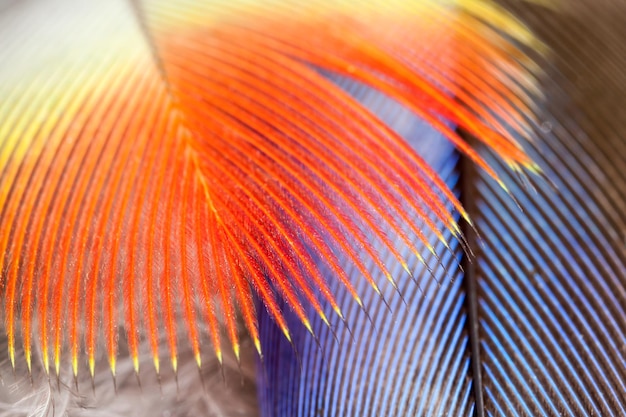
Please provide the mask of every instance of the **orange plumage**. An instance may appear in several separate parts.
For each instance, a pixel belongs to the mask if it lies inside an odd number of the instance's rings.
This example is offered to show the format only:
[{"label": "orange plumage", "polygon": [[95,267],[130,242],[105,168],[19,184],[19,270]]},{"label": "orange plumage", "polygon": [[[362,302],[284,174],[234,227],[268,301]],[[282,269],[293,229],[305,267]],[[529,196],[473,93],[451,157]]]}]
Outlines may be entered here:
[{"label": "orange plumage", "polygon": [[[385,233],[392,230],[409,247],[418,241],[430,246],[418,218],[445,243],[435,224],[439,220],[459,238],[461,229],[445,205],[448,201],[469,221],[461,205],[436,173],[394,132],[320,73],[319,69],[348,76],[387,94],[435,126],[475,163],[499,180],[484,160],[449,124],[456,124],[502,157],[514,169],[538,170],[517,141],[529,138],[534,96],[532,76],[537,70],[521,50],[542,47],[530,38],[521,25],[495,7],[467,0],[454,5],[435,2],[311,2],[307,5],[279,1],[249,4],[235,1],[226,3],[152,4],[134,9],[121,3],[101,4],[103,12],[68,15],[67,26],[44,29],[58,38],[41,45],[37,35],[15,28],[24,45],[1,52],[18,63],[2,76],[0,120],[0,262],[4,308],[11,361],[15,364],[15,347],[21,337],[29,370],[34,343],[40,345],[46,373],[53,364],[56,374],[67,350],[75,376],[80,370],[79,358],[84,351],[92,377],[102,342],[115,375],[118,325],[123,321],[136,372],[141,337],[149,338],[157,373],[163,353],[158,337],[160,327],[166,330],[169,360],[176,371],[178,343],[190,343],[200,367],[202,339],[208,334],[219,360],[223,356],[219,328],[224,325],[237,357],[240,353],[235,319],[239,310],[260,354],[254,300],[256,294],[289,339],[290,332],[277,301],[282,298],[309,330],[308,304],[327,322],[319,302],[326,301],[343,317],[316,259],[338,276],[360,306],[365,308],[339,260],[340,253],[375,287],[366,260],[371,260],[394,283],[386,264],[374,248],[382,243],[404,266],[406,261]],[[54,58],[31,73],[19,74],[20,62],[49,54]],[[502,18],[489,25],[479,17],[487,10]],[[176,340],[180,322],[187,328],[188,341]]]}]

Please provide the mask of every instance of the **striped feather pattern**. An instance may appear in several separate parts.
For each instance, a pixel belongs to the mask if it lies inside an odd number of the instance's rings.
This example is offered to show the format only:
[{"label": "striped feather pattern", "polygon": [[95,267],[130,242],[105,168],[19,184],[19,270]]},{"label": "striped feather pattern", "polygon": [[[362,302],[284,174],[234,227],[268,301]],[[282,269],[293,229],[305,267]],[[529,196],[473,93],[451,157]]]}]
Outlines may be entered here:
[{"label": "striped feather pattern", "polygon": [[[564,10],[510,0],[504,9],[485,1],[225,1],[105,1],[48,0],[0,4],[0,262],[0,284],[10,366],[35,372],[35,390],[16,405],[26,414],[29,397],[59,410],[94,405],[45,388],[44,374],[56,373],[58,384],[100,383],[104,364],[124,391],[146,376],[171,375],[183,392],[194,389],[190,369],[213,375],[217,366],[235,367],[251,349],[239,334],[245,326],[262,363],[258,377],[261,414],[270,416],[457,415],[626,415],[626,373],[623,344],[626,334],[626,142],[623,136],[625,9],[621,2],[575,0]],[[172,399],[150,402],[144,413],[177,403],[176,413],[210,412],[246,414],[253,402],[199,401],[193,406]],[[136,405],[120,396],[109,411],[124,413]],[[547,180],[522,175],[541,167]],[[531,30],[503,10],[513,10]]]},{"label": "striped feather pattern", "polygon": [[[0,71],[0,255],[0,281],[10,361],[15,367],[17,346],[22,343],[27,369],[32,370],[33,349],[41,349],[43,372],[59,375],[63,361],[70,363],[75,379],[83,365],[94,379],[97,358],[104,350],[115,378],[119,351],[118,332],[123,327],[135,373],[139,373],[142,341],[148,340],[157,376],[165,359],[176,374],[181,343],[190,345],[198,367],[202,366],[202,346],[209,340],[219,362],[223,356],[222,345],[228,342],[238,358],[240,347],[236,317],[240,312],[258,353],[262,355],[253,296],[257,295],[288,341],[292,338],[284,313],[292,310],[309,333],[313,333],[308,307],[329,326],[330,320],[321,303],[329,303],[338,319],[346,319],[321,270],[332,270],[361,309],[364,301],[345,271],[355,268],[375,292],[381,293],[376,270],[396,287],[384,249],[410,273],[409,262],[426,260],[413,244],[421,242],[432,256],[437,253],[429,235],[449,246],[444,230],[460,235],[454,212],[468,218],[455,196],[434,171],[396,133],[315,70],[314,66],[349,76],[391,96],[433,125],[469,158],[493,177],[493,169],[449,125],[455,123],[477,136],[515,170],[538,170],[518,142],[529,135],[523,114],[535,95],[531,75],[538,70],[519,48],[541,48],[523,26],[495,6],[468,0],[451,3],[432,1],[261,2],[107,1],[87,5],[73,0],[56,0],[46,3],[11,4],[2,14],[2,61],[11,63]],[[401,254],[388,234],[397,235],[410,250]],[[431,48],[434,42],[446,46],[446,55]],[[158,338],[163,329],[166,343]]]},{"label": "striped feather pattern", "polygon": [[[470,364],[470,356],[463,276],[458,266],[463,251],[455,241],[449,251],[430,236],[441,255],[438,260],[429,254],[425,246],[418,247],[425,255],[428,266],[415,262],[410,265],[414,279],[405,273],[399,263],[390,258],[391,271],[397,279],[401,296],[383,282],[384,277],[380,276],[384,300],[360,284],[367,296],[363,298],[369,314],[351,308],[350,296],[336,284],[332,286],[347,317],[347,329],[338,319],[331,322],[332,332],[318,320],[312,322],[319,339],[320,348],[302,333],[295,336],[296,353],[275,331],[275,326],[266,319],[260,322],[263,343],[268,347],[263,366],[267,373],[259,375],[260,396],[262,416],[346,416],[470,415],[474,406]],[[458,190],[459,171],[457,167],[459,156],[441,136],[396,103],[366,87],[341,78],[341,85],[410,141],[451,187]],[[361,282],[358,271],[348,270],[356,283]]]},{"label": "striped feather pattern", "polygon": [[[532,26],[549,48],[552,64],[540,85],[547,104],[533,109],[541,125],[535,127],[542,140],[535,141],[529,154],[544,170],[549,182],[535,178],[519,178],[493,156],[486,159],[510,188],[513,199],[483,172],[453,154],[448,159],[460,179],[461,200],[475,220],[478,236],[468,229],[466,235],[475,258],[464,258],[464,271],[447,278],[437,266],[433,270],[435,279],[444,278],[440,289],[449,299],[413,299],[405,294],[410,311],[400,308],[384,322],[384,331],[372,331],[363,339],[340,339],[340,346],[327,347],[307,364],[308,352],[302,374],[295,371],[290,379],[275,378],[267,386],[264,415],[350,415],[455,415],[500,416],[625,415],[625,363],[624,359],[626,275],[626,192],[623,100],[624,95],[623,48],[626,38],[621,24],[626,8],[615,3],[578,1],[565,14],[517,3],[507,5]],[[439,315],[461,338],[447,338],[429,325],[428,316]],[[458,322],[447,315],[455,311],[440,308],[459,299],[464,318]],[[419,304],[428,304],[428,315],[411,315]],[[382,300],[372,308],[387,318]],[[316,350],[313,344],[303,341],[302,351]],[[435,354],[439,349],[454,360],[446,361]],[[284,356],[271,359],[284,370]],[[349,369],[338,367],[336,363],[351,363]],[[413,367],[422,368],[406,380]],[[322,368],[324,373],[308,371]]]},{"label": "striped feather pattern", "polygon": [[[477,180],[466,183],[474,205],[469,209],[485,244],[477,249],[477,266],[473,278],[478,284],[481,348],[486,415],[626,415],[626,369],[623,342],[626,338],[626,216],[626,178],[624,174],[626,147],[624,118],[619,115],[626,78],[619,68],[626,36],[618,16],[626,16],[625,6],[575,1],[574,14],[561,16],[530,10],[528,20],[554,50],[556,69],[568,78],[556,78],[543,86],[553,118],[546,120],[545,129],[550,131],[531,153],[556,186],[556,191],[540,181],[530,180],[535,190],[511,189],[524,211],[520,210],[479,172],[467,173]],[[497,171],[507,178],[506,170],[498,166]]]}]

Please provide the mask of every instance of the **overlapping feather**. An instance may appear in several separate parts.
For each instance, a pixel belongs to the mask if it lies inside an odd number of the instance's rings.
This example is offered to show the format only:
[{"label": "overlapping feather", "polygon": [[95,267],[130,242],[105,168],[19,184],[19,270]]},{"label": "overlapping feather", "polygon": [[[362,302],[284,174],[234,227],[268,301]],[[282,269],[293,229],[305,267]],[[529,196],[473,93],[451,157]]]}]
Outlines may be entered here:
[{"label": "overlapping feather", "polygon": [[[323,353],[304,337],[293,337],[300,351],[305,351],[303,372],[299,373],[297,360],[289,357],[268,320],[261,320],[263,339],[277,354],[266,359],[268,369],[293,369],[289,382],[272,372],[269,385],[260,380],[263,416],[459,415],[500,416],[625,415],[625,367],[623,344],[626,334],[624,289],[626,285],[625,203],[626,199],[624,119],[622,112],[624,97],[623,47],[626,35],[622,25],[626,10],[620,2],[593,2],[581,0],[568,3],[569,9],[563,14],[510,1],[506,7],[522,17],[551,49],[551,63],[538,83],[545,99],[538,117],[543,122],[537,129],[541,139],[532,144],[529,153],[555,185],[531,178],[526,188],[517,184],[517,179],[497,158],[487,157],[516,198],[514,202],[491,179],[452,152],[442,165],[442,172],[452,171],[451,181],[459,180],[460,199],[474,221],[481,238],[469,232],[466,238],[476,258],[465,258],[463,272],[446,281],[444,270],[436,266],[431,277],[425,272],[419,282],[425,294],[403,293],[409,308],[394,304],[393,314],[386,313],[382,302],[374,303],[376,330],[359,324],[367,319],[357,318],[351,327],[362,329],[355,341],[340,333],[338,345],[328,333],[320,337]],[[367,103],[372,91],[352,86],[358,97]],[[433,146],[420,150],[428,155],[447,150]],[[380,98],[377,113],[391,104]],[[431,293],[428,289],[442,279],[441,288]],[[324,327],[314,322],[314,329],[322,333]]]},{"label": "overlapping feather", "polygon": [[[352,267],[382,296],[375,274],[382,273],[394,288],[398,284],[379,248],[385,248],[410,274],[412,258],[423,263],[425,255],[414,245],[422,241],[430,256],[442,256],[428,237],[431,232],[448,251],[450,236],[461,236],[453,210],[468,218],[461,204],[437,174],[392,130],[316,70],[323,69],[352,77],[389,95],[440,130],[462,152],[499,182],[498,175],[449,125],[455,123],[485,143],[513,169],[537,169],[517,142],[530,133],[524,115],[535,100],[531,74],[536,69],[519,47],[540,47],[519,23],[492,4],[480,2],[283,2],[105,2],[85,4],[70,0],[16,4],[3,12],[1,60],[6,63],[0,71],[0,168],[0,272],[10,359],[14,365],[16,344],[20,338],[29,370],[34,346],[40,347],[44,370],[59,373],[66,349],[73,373],[78,375],[83,351],[93,378],[100,346],[104,345],[113,376],[116,372],[118,326],[123,325],[135,371],[139,370],[140,341],[147,337],[157,375],[165,355],[176,373],[179,343],[189,343],[199,367],[202,360],[201,346],[207,334],[219,359],[223,356],[220,326],[224,326],[236,356],[240,355],[235,316],[240,311],[258,352],[262,352],[253,297],[257,295],[288,341],[292,339],[284,309],[291,310],[306,329],[313,334],[308,306],[329,326],[323,302],[342,320],[346,319],[321,269],[332,271],[357,304],[365,309],[362,296],[345,271]],[[388,233],[398,236],[410,252],[400,253]],[[161,327],[168,336],[165,347],[157,338]],[[187,330],[184,342],[177,337],[180,325]]]},{"label": "overlapping feather", "polygon": [[[387,256],[399,283],[399,294],[388,284],[380,273],[376,275],[390,308],[371,290],[361,284],[358,288],[365,294],[369,315],[354,310],[349,295],[336,284],[333,288],[348,318],[349,330],[337,319],[331,321],[336,336],[316,319],[312,324],[319,337],[320,349],[301,332],[294,334],[297,355],[284,341],[269,318],[262,315],[260,325],[263,345],[267,346],[262,373],[258,377],[262,416],[416,416],[439,415],[466,416],[472,414],[475,407],[471,365],[470,339],[468,329],[469,320],[466,307],[466,290],[463,271],[458,267],[464,252],[448,231],[451,247],[449,252],[432,234],[428,237],[442,255],[439,260],[432,256],[423,244],[417,244],[427,260],[426,265],[416,261],[409,263],[411,275],[383,248],[378,249]],[[368,88],[340,78],[339,83],[401,134],[437,171],[451,188],[458,194],[460,177],[458,153],[438,132],[386,97]],[[356,285],[362,281],[358,272],[350,268],[349,273]],[[402,242],[396,238],[397,247],[403,247]],[[329,278],[333,283],[332,274],[329,270]]]}]

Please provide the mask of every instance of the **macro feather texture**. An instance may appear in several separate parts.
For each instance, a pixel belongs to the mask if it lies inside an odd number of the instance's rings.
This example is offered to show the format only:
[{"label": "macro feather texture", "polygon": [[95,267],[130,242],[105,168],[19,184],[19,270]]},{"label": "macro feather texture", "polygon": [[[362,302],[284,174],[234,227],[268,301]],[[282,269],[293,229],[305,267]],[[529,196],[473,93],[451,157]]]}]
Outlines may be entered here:
[{"label": "macro feather texture", "polygon": [[[385,311],[382,301],[372,304],[374,327],[366,326],[367,318],[355,319],[351,327],[361,330],[356,341],[340,332],[338,345],[328,333],[320,337],[321,352],[304,337],[295,337],[298,350],[306,352],[301,374],[296,360],[289,358],[272,325],[262,321],[262,337],[277,355],[266,359],[268,369],[275,370],[260,397],[264,416],[462,415],[525,416],[624,415],[624,344],[626,329],[623,310],[626,278],[626,198],[624,118],[619,115],[624,99],[623,45],[626,38],[622,23],[626,15],[626,3],[571,1],[572,8],[563,14],[540,7],[509,2],[506,9],[513,10],[550,48],[550,63],[538,85],[546,98],[540,113],[546,115],[539,127],[541,139],[530,144],[529,153],[555,185],[531,177],[528,185],[522,188],[507,167],[488,157],[517,200],[513,201],[492,181],[449,149],[443,163],[436,154],[446,154],[445,144],[420,149],[452,184],[457,183],[460,199],[475,222],[478,236],[467,230],[466,239],[476,257],[461,257],[464,270],[448,278],[440,266],[433,268],[433,275],[419,266],[415,274],[423,294],[410,287],[402,291],[409,308],[402,308],[400,300],[392,301],[393,315]],[[346,88],[365,102],[372,92],[347,82]],[[391,105],[378,97],[377,112]],[[292,380],[281,378],[284,367],[291,370]],[[313,328],[322,333],[323,328],[315,321]]]},{"label": "macro feather texture", "polygon": [[[478,0],[436,1],[119,1],[35,0],[9,4],[0,9],[0,60],[0,119],[0,277],[8,356],[18,396],[33,382],[32,397],[45,408],[23,412],[79,414],[81,408],[95,407],[94,413],[192,415],[255,415],[251,362],[255,352],[262,360],[256,377],[261,415],[569,415],[625,413],[623,375],[625,242],[624,143],[617,127],[604,134],[606,113],[587,111],[587,80],[572,80],[570,71],[583,76],[591,64],[583,44],[563,46],[564,33],[589,26],[576,20],[582,6],[565,11],[523,1],[504,5]],[[550,27],[532,20],[547,15],[564,24]],[[601,97],[606,78],[591,73]],[[233,387],[238,365],[245,384]],[[145,396],[141,406],[132,402],[139,389]],[[114,380],[102,389],[106,367]],[[533,177],[542,167],[548,180]],[[85,399],[91,381],[96,395]]]}]

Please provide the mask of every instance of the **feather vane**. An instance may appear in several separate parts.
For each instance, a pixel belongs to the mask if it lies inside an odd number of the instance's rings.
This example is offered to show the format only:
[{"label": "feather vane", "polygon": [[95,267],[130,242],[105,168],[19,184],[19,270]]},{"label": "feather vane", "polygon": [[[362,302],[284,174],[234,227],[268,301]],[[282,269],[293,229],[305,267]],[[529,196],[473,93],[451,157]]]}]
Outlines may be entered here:
[{"label": "feather vane", "polygon": [[[430,255],[442,260],[429,233],[448,251],[450,236],[462,236],[453,209],[470,222],[469,216],[445,182],[398,134],[333,83],[319,70],[348,76],[388,95],[434,126],[462,152],[506,188],[489,163],[450,126],[454,123],[479,139],[515,170],[539,171],[519,143],[529,138],[528,111],[535,101],[532,76],[537,70],[521,50],[541,47],[518,22],[492,4],[472,1],[360,2],[212,2],[103,2],[88,7],[71,0],[55,0],[51,6],[16,6],[5,11],[1,37],[12,41],[0,50],[3,62],[13,63],[0,71],[0,255],[0,279],[10,358],[14,366],[17,340],[21,337],[28,369],[32,368],[33,345],[40,346],[44,369],[59,374],[66,347],[74,376],[79,373],[81,352],[85,352],[90,375],[94,375],[100,337],[104,342],[111,371],[115,376],[119,325],[123,326],[135,372],[139,372],[139,348],[144,335],[148,340],[157,374],[163,354],[158,335],[161,326],[167,334],[168,360],[177,371],[180,322],[199,367],[203,335],[208,333],[219,360],[223,354],[219,327],[224,326],[237,358],[240,350],[235,313],[239,309],[260,355],[261,350],[254,296],[258,296],[288,341],[293,338],[283,308],[291,309],[307,331],[313,333],[308,306],[329,326],[322,304],[327,302],[342,321],[346,318],[321,269],[331,269],[359,307],[367,308],[360,291],[351,281],[340,258],[344,256],[379,296],[383,296],[372,267],[396,287],[396,279],[379,248],[383,247],[410,273],[408,260],[386,233],[397,235],[415,259],[425,263],[425,254],[414,245],[422,242]],[[46,22],[48,12],[55,16],[32,32],[32,17]]]}]

